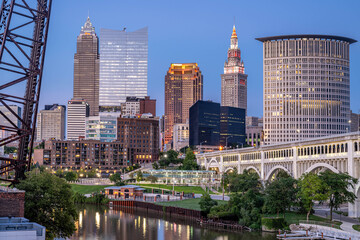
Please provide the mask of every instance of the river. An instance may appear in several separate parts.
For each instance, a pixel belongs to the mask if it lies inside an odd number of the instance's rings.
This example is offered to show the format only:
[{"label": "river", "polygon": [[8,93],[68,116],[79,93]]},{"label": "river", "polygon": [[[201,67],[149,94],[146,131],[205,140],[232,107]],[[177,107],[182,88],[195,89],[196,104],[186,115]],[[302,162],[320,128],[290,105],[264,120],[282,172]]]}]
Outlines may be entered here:
[{"label": "river", "polygon": [[150,240],[185,240],[189,239],[194,240],[200,239],[209,240],[233,240],[237,239],[246,240],[272,240],[276,239],[274,234],[251,232],[230,232],[201,228],[195,221],[172,217],[172,218],[160,215],[156,212],[142,210],[126,209],[114,209],[112,210],[105,206],[87,205],[83,206],[78,206],[79,218],[76,224],[77,230],[70,239],[91,240],[106,239],[113,240],[117,239],[126,240],[139,240],[143,239]]}]

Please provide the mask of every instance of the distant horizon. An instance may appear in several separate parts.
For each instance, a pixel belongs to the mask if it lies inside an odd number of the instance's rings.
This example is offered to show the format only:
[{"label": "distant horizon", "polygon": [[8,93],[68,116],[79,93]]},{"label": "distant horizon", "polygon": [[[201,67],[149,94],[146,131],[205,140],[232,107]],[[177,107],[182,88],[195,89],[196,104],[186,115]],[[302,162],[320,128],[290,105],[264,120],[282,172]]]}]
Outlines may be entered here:
[{"label": "distant horizon", "polygon": [[[74,55],[76,51],[76,40],[88,14],[99,38],[100,29],[112,29],[121,31],[126,25],[126,31],[132,32],[145,27],[149,28],[148,75],[148,95],[153,99],[157,99],[157,116],[164,115],[164,85],[166,72],[172,63],[196,62],[204,76],[204,99],[220,103],[221,97],[220,87],[221,83],[220,73],[222,75],[235,16],[235,24],[239,40],[239,45],[245,66],[245,72],[248,76],[248,116],[262,117],[263,107],[263,60],[262,45],[256,38],[304,33],[339,36],[360,40],[360,32],[356,30],[356,22],[360,21],[357,11],[360,5],[356,0],[340,4],[336,1],[302,2],[302,6],[312,6],[297,12],[293,4],[283,1],[257,1],[256,3],[239,1],[211,2],[202,0],[194,2],[185,1],[180,4],[169,3],[162,0],[155,3],[150,3],[145,0],[119,2],[114,0],[110,0],[100,6],[96,0],[80,0],[76,2],[66,0],[59,2],[53,2],[46,56],[43,81],[41,92],[39,110],[44,108],[45,104],[57,103],[66,105],[68,100],[72,99],[73,89],[73,73]],[[360,89],[360,82],[355,80],[360,79],[360,71],[357,67],[360,63],[360,43],[353,43],[350,48],[350,74],[351,104],[350,108],[355,114],[360,112],[360,96],[356,90]],[[339,17],[334,17],[333,12],[337,12]],[[199,9],[195,15],[193,9]],[[188,4],[192,4],[189,12]]]}]

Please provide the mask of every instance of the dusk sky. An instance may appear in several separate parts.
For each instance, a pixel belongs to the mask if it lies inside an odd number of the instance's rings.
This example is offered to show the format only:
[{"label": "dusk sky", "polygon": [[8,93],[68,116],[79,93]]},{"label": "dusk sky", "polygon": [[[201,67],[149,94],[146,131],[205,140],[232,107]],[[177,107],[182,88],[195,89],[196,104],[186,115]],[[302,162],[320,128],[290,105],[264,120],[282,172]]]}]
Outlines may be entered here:
[{"label": "dusk sky", "polygon": [[[246,74],[248,74],[248,116],[262,116],[263,108],[263,80],[262,43],[255,40],[255,38],[277,35],[300,34],[317,34],[338,35],[360,40],[360,1],[332,1],[328,0],[314,1],[267,1],[223,1],[202,0],[184,1],[146,0],[62,0],[53,2],[41,95],[40,109],[46,104],[58,103],[66,105],[67,100],[72,99],[73,87],[73,59],[76,48],[76,38],[89,13],[92,22],[98,36],[101,28],[107,28],[122,30],[125,26],[128,31],[132,31],[148,26],[149,30],[148,87],[148,95],[157,100],[157,115],[162,115],[164,111],[164,77],[171,63],[197,62],[204,77],[204,100],[221,101],[221,76],[225,62],[235,16],[235,23]],[[350,51],[351,109],[358,114],[360,110],[360,43],[351,44]]]}]

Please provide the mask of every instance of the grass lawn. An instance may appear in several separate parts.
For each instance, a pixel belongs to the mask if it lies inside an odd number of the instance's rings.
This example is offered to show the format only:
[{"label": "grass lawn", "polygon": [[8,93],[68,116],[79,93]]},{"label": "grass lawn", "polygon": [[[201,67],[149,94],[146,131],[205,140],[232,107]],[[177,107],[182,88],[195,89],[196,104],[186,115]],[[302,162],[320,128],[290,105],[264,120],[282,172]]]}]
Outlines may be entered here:
[{"label": "grass lawn", "polygon": [[359,231],[360,231],[360,225],[354,225],[352,226],[354,230]]},{"label": "grass lawn", "polygon": [[[200,205],[199,207],[200,198],[196,198],[194,199],[188,199],[179,201],[161,202],[157,202],[156,204],[164,206],[171,206],[183,208],[187,209],[198,210],[200,211]],[[227,204],[227,201],[218,200],[214,200],[217,201],[219,205]]]},{"label": "grass lawn", "polygon": [[[174,189],[177,192],[191,193],[200,194],[204,194],[205,192],[201,187],[197,186],[175,186]],[[134,184],[137,185],[142,186],[148,188],[164,189],[172,191],[173,187],[172,185],[156,184]],[[213,194],[212,190],[211,192],[210,190],[210,194]]]},{"label": "grass lawn", "polygon": [[[293,212],[287,212],[285,215],[285,219],[288,224],[299,224],[299,221],[302,220],[302,221],[306,221],[306,214],[301,214]],[[326,223],[330,223],[330,221],[328,219],[313,215],[310,215],[309,217],[309,221],[314,221]],[[341,222],[333,221],[335,222],[331,222],[331,224],[338,225],[334,227],[336,228],[340,228]],[[265,214],[264,217],[277,217],[277,214]],[[279,213],[279,217],[281,217],[284,215],[280,214]]]},{"label": "grass lawn", "polygon": [[74,192],[77,192],[81,194],[88,194],[102,190],[106,187],[110,186],[114,186],[112,185],[87,185],[71,184],[71,187]]}]

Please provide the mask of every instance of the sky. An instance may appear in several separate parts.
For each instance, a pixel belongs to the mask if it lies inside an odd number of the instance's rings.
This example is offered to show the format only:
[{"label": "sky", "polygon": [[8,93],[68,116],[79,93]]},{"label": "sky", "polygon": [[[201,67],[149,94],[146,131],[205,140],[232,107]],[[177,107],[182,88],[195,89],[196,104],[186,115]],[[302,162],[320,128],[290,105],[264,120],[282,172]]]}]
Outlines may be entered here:
[{"label": "sky", "polygon": [[[43,79],[40,99],[40,110],[46,104],[58,103],[66,105],[67,100],[72,99],[73,79],[73,59],[76,48],[76,40],[81,28],[89,15],[96,32],[99,36],[100,28],[107,28],[122,30],[125,26],[128,31],[134,31],[148,25],[149,31],[148,84],[148,95],[157,100],[157,115],[162,115],[164,111],[164,78],[171,63],[197,62],[204,77],[204,100],[221,101],[221,80],[220,76],[223,72],[223,68],[229,46],[233,24],[235,23],[246,74],[248,74],[248,116],[262,116],[263,108],[263,58],[262,44],[254,38],[278,35],[299,34],[322,34],[343,36],[360,40],[360,1],[308,0],[297,1],[259,0],[254,1],[244,0],[186,0],[180,1],[154,0],[62,0],[53,1]],[[350,48],[351,109],[356,113],[360,112],[360,43],[355,43]]]}]

